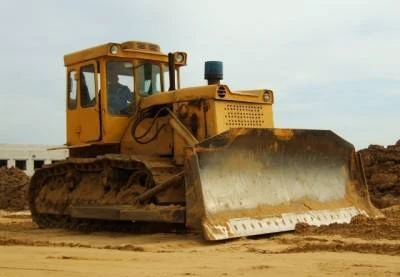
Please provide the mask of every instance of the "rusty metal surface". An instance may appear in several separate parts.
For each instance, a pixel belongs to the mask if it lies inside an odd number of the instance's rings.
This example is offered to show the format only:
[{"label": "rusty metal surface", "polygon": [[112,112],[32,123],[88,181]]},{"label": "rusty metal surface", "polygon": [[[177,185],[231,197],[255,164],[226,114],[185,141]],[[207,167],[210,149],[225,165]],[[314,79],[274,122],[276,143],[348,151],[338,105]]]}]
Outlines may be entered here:
[{"label": "rusty metal surface", "polygon": [[[350,218],[359,213],[370,214],[374,211],[368,199],[360,168],[357,163],[353,145],[344,140],[330,131],[320,130],[276,129],[233,129],[198,144],[189,150],[185,169],[188,221],[189,227],[196,227],[201,223],[207,239],[215,240],[241,236],[284,231],[294,229],[295,223],[275,228],[267,227],[270,218],[280,218],[284,215],[294,219],[303,217],[307,214],[320,210],[321,216],[338,217],[331,222],[343,222],[343,218]],[[232,222],[246,222],[250,228],[242,223],[243,230],[236,230]],[[257,229],[257,232],[250,230],[254,224],[261,225],[264,220],[266,225]],[[314,216],[316,225],[323,223]]]},{"label": "rusty metal surface", "polygon": [[136,200],[141,203],[142,203],[150,199],[158,194],[163,191],[177,184],[181,184],[183,180],[183,172],[180,172],[172,177],[150,189],[146,191],[140,195],[136,197]]}]

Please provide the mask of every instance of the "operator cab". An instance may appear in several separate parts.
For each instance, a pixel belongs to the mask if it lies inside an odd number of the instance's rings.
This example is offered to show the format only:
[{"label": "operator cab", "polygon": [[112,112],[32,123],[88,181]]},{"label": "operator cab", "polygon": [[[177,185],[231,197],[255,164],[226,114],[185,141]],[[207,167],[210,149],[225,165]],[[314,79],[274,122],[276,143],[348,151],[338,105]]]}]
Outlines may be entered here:
[{"label": "operator cab", "polygon": [[155,44],[133,41],[129,41],[120,44],[116,43],[110,43],[90,48],[70,54],[64,56],[64,61],[67,68],[67,146],[83,146],[95,143],[101,143],[118,144],[131,118],[138,109],[140,99],[166,91],[171,88],[180,87],[179,68],[186,64],[186,53],[180,52],[174,53],[173,79],[169,78],[169,62],[168,55],[162,53],[159,46]]}]

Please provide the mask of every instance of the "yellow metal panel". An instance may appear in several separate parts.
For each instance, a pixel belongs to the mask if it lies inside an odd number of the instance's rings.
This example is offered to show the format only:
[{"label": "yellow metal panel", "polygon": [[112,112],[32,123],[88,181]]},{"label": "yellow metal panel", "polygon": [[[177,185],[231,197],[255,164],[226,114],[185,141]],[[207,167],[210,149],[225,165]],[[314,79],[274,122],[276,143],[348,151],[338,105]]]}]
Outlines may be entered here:
[{"label": "yellow metal panel", "polygon": [[80,140],[83,142],[91,142],[100,140],[101,136],[100,131],[100,116],[96,103],[96,106],[88,108],[79,108],[78,110],[79,114],[78,116],[80,129]]},{"label": "yellow metal panel", "polygon": [[76,145],[81,143],[79,136],[80,131],[78,123],[78,117],[79,119],[78,112],[75,110],[70,110],[67,108],[66,122],[67,122],[66,128],[67,130],[67,140],[66,144],[69,145]]},{"label": "yellow metal panel", "polygon": [[105,143],[119,143],[128,126],[130,119],[129,117],[119,116],[113,116],[108,113],[107,113],[105,109],[102,110],[103,126],[103,132],[102,137],[103,137],[102,141]]},{"label": "yellow metal panel", "polygon": [[142,99],[140,104],[140,108],[143,109],[154,105],[158,105],[188,101],[196,99],[207,99],[214,98],[216,94],[217,89],[218,85],[209,86],[193,87],[185,88],[174,91],[169,91],[158,94],[153,95]]},{"label": "yellow metal panel", "polygon": [[[145,108],[150,106],[170,103],[174,103],[194,100],[197,99],[215,99],[227,101],[231,101],[235,102],[237,101],[250,103],[269,104],[273,104],[273,93],[271,90],[267,90],[259,89],[261,90],[239,91],[231,91],[227,85],[208,85],[204,86],[200,86],[184,88],[178,90],[165,92],[164,93],[151,96],[142,99],[140,106],[141,108]],[[264,93],[268,93],[270,96],[270,100],[266,103],[263,98]],[[220,93],[222,90],[223,94]]]}]

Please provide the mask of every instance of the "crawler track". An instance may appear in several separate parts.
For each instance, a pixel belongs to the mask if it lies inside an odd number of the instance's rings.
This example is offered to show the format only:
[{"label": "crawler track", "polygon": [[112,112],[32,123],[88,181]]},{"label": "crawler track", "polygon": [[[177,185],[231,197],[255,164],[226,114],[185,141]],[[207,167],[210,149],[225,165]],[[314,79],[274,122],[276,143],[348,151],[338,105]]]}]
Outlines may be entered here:
[{"label": "crawler track", "polygon": [[[184,205],[184,198],[174,203],[174,198],[168,203],[168,195],[163,198],[155,196],[143,202],[138,201],[137,197],[180,172],[182,169],[173,165],[170,161],[165,159],[143,160],[133,156],[113,155],[106,155],[95,158],[74,158],[63,161],[38,170],[32,178],[29,191],[29,205],[33,220],[40,228],[66,228],[78,229],[84,231],[101,230],[122,230],[137,231],[142,228],[142,224],[135,224],[94,219],[81,219],[71,217],[71,207],[76,206],[89,205],[100,206],[121,205],[140,208],[148,206],[177,205]],[[177,183],[174,187],[184,195],[183,184]],[[161,224],[152,224],[156,227]]]}]

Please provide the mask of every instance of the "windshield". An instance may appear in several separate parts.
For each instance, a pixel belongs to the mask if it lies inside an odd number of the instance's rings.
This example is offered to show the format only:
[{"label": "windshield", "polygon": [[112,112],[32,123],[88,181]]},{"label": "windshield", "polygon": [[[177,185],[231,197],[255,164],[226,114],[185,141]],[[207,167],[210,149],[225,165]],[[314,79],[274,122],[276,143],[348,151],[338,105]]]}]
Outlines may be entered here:
[{"label": "windshield", "polygon": [[142,62],[138,67],[138,73],[140,80],[140,95],[143,96],[147,96],[161,92],[162,89],[161,84],[161,68],[159,64],[157,64],[149,62]]},{"label": "windshield", "polygon": [[135,61],[131,60],[127,61],[114,60],[112,61],[108,61],[106,66],[107,72],[107,106],[110,113],[114,115],[131,115],[135,110],[135,89],[138,90],[138,95],[145,97],[159,93],[168,90],[169,86],[168,65],[160,62],[144,61]]},{"label": "windshield", "polygon": [[118,115],[128,115],[133,113],[135,106],[131,104],[134,103],[134,84],[133,63],[129,61],[109,61],[107,64],[107,97],[108,109],[111,114]]}]

